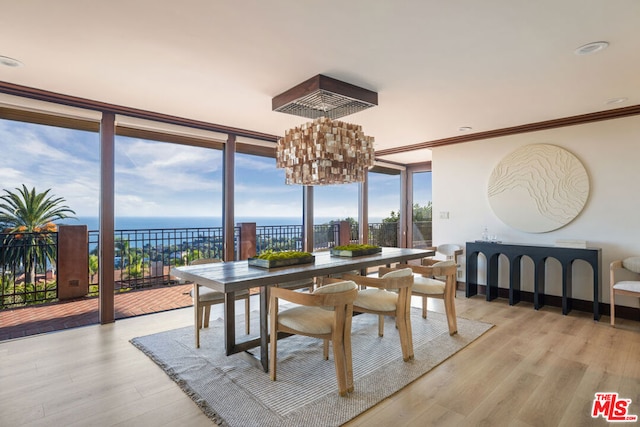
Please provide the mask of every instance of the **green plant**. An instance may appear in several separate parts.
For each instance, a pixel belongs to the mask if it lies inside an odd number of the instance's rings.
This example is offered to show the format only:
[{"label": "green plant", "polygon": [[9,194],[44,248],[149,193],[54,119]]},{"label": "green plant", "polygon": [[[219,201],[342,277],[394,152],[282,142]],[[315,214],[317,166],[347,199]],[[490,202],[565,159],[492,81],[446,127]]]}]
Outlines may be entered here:
[{"label": "green plant", "polygon": [[371,249],[375,249],[379,248],[379,246],[367,244],[351,244],[347,245],[343,245],[334,247],[334,249],[338,250],[351,251],[362,250]]},{"label": "green plant", "polygon": [[89,267],[90,283],[95,283],[95,276],[98,272],[99,268],[98,257],[97,255],[91,254],[89,257],[88,263]]},{"label": "green plant", "polygon": [[[429,201],[426,206],[421,206],[417,203],[413,205],[412,214],[412,218],[414,222],[431,221],[432,219],[432,203],[433,202]],[[400,212],[391,211],[390,216],[381,220],[384,223],[394,223],[400,221]]]},{"label": "green plant", "polygon": [[17,192],[12,192],[5,189],[6,194],[0,197],[0,224],[4,224],[6,236],[3,243],[5,252],[5,260],[13,264],[24,264],[26,275],[25,279],[27,283],[34,283],[35,279],[37,266],[45,266],[47,260],[54,264],[56,253],[56,246],[53,236],[57,229],[53,221],[72,217],[68,214],[76,214],[67,206],[62,204],[65,199],[48,196],[50,189],[40,193],[36,192],[35,187],[30,190],[23,184],[22,189],[16,188]]},{"label": "green plant", "polygon": [[260,259],[271,260],[287,259],[298,258],[303,258],[312,256],[312,254],[308,252],[297,251],[289,250],[285,251],[281,251],[265,250],[260,255],[256,257]]}]

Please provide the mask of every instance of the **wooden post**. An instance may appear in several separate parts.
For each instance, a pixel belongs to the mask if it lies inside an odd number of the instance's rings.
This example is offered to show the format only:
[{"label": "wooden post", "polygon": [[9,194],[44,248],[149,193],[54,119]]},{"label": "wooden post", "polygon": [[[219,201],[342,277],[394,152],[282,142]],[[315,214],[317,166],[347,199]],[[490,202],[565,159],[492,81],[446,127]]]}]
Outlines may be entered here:
[{"label": "wooden post", "polygon": [[247,259],[256,255],[256,223],[255,222],[251,223],[240,223],[236,224],[240,227],[240,238],[239,259],[243,260]]},{"label": "wooden post", "polygon": [[228,138],[224,146],[223,153],[224,160],[223,165],[223,216],[222,220],[223,232],[223,261],[231,261],[235,260],[235,251],[234,245],[235,241],[234,230],[234,214],[235,162],[236,138],[235,134],[228,134]]},{"label": "wooden post", "polygon": [[115,187],[115,114],[103,112],[100,128],[100,157],[101,170],[99,226],[99,318],[101,324],[111,323],[115,321],[114,292],[115,286],[114,271],[115,241],[114,231]]},{"label": "wooden post", "polygon": [[347,245],[351,243],[351,230],[350,223],[347,221],[340,221],[339,228],[340,226],[339,235],[339,244],[340,246],[345,245]]},{"label": "wooden post", "polygon": [[88,260],[88,234],[86,225],[60,225],[58,231],[58,268],[57,273],[58,295],[59,300],[65,300],[82,297],[88,294],[89,271]]},{"label": "wooden post", "polygon": [[365,178],[363,182],[359,184],[359,216],[358,220],[359,228],[358,233],[359,243],[368,244],[369,242],[368,206],[368,171],[365,171]]},{"label": "wooden post", "polygon": [[303,186],[303,251],[309,252],[313,252],[315,248],[314,237],[314,225],[313,221],[314,213],[314,195],[313,186]]}]

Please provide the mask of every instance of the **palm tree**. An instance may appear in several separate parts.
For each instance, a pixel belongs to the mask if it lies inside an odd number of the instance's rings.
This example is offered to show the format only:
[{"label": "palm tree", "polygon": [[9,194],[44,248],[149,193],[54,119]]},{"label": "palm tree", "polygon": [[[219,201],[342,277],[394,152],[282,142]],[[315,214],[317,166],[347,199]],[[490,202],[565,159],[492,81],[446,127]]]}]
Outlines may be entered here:
[{"label": "palm tree", "polygon": [[16,188],[17,192],[12,192],[5,189],[5,195],[0,196],[0,224],[7,228],[3,232],[8,234],[4,240],[3,244],[7,261],[24,264],[25,272],[25,283],[35,283],[36,265],[44,265],[47,261],[54,262],[56,255],[56,246],[51,234],[57,230],[54,221],[66,218],[73,218],[70,214],[76,213],[64,204],[65,199],[58,197],[49,196],[50,189],[40,193],[36,192],[35,187],[30,190],[23,184],[22,189]]}]

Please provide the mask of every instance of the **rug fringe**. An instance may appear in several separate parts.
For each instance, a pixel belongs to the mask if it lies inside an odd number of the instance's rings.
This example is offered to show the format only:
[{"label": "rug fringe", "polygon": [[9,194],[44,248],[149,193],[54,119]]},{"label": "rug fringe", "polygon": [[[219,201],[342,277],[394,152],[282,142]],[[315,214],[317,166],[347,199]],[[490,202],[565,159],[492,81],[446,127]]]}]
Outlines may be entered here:
[{"label": "rug fringe", "polygon": [[160,359],[155,356],[142,345],[138,342],[137,338],[133,338],[129,342],[141,351],[158,365],[180,388],[186,395],[190,397],[195,404],[201,409],[204,414],[218,426],[223,427],[230,427],[220,415],[215,412],[202,396],[193,390],[186,381],[178,377],[174,370]]}]

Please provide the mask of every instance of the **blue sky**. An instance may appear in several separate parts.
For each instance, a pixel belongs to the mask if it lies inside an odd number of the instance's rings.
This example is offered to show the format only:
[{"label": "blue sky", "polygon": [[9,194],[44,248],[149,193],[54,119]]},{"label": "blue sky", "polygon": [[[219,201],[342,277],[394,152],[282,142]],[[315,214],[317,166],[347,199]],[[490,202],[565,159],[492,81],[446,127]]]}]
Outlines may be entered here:
[{"label": "blue sky", "polygon": [[[221,217],[222,151],[118,136],[116,140],[116,216],[176,216]],[[99,198],[99,137],[96,133],[4,120],[0,119],[0,144],[2,155],[0,166],[0,190],[17,188],[23,184],[41,191],[51,188],[51,194],[65,199],[67,205],[75,211],[77,216],[97,217]],[[301,217],[302,203],[302,187],[284,184],[284,170],[275,168],[275,159],[237,154],[236,159],[235,217]],[[314,195],[314,210],[316,218],[334,218],[357,217],[358,195],[358,184],[315,186]],[[369,216],[372,223],[399,209],[399,176],[370,173],[369,178]],[[416,201],[422,205],[431,199],[431,174],[419,174]]]}]

